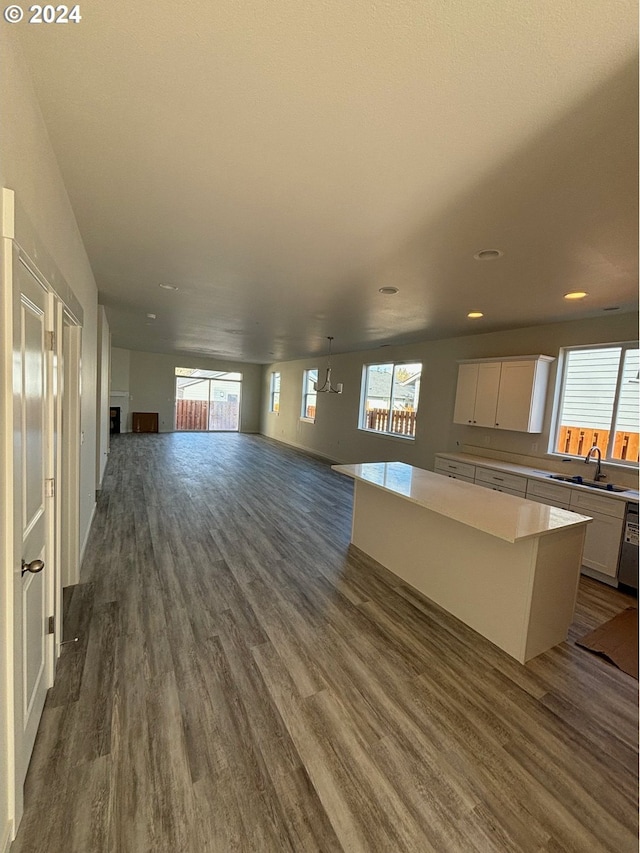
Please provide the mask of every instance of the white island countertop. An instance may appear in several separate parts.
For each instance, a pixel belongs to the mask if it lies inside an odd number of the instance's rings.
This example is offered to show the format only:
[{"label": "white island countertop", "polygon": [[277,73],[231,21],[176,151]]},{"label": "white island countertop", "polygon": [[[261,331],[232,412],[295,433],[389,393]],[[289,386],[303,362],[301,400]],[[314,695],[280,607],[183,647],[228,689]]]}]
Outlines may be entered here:
[{"label": "white island countertop", "polygon": [[571,511],[545,505],[444,476],[400,462],[373,462],[331,466],[335,471],[383,490],[403,497],[407,500],[439,514],[493,536],[511,543],[542,536],[587,523],[591,518]]}]

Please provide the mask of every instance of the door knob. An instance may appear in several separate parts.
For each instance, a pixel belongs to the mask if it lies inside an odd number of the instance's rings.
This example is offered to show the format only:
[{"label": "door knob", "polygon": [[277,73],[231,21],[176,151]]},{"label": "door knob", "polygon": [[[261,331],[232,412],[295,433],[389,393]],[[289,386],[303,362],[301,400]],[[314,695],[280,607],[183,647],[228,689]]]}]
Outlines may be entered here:
[{"label": "door knob", "polygon": [[26,572],[37,573],[41,572],[44,569],[45,565],[44,561],[37,559],[32,561],[28,564],[23,558],[22,563],[21,575],[23,576]]}]

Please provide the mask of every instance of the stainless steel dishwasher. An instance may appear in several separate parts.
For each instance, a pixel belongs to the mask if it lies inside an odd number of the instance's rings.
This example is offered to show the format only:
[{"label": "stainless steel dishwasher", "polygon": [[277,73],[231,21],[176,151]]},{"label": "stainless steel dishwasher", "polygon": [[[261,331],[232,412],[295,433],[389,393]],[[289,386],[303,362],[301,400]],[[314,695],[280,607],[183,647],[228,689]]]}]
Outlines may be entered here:
[{"label": "stainless steel dishwasher", "polygon": [[618,582],[638,590],[638,578],[639,570],[638,566],[639,554],[638,547],[639,539],[638,514],[639,508],[637,503],[627,503],[618,575]]}]

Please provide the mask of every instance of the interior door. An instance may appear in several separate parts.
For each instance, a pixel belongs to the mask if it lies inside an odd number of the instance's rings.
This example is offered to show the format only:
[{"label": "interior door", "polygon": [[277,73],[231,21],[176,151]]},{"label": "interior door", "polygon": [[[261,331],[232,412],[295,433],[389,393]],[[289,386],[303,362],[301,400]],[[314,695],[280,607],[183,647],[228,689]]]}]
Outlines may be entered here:
[{"label": "interior door", "polygon": [[21,817],[23,785],[53,669],[53,643],[47,632],[48,615],[53,605],[51,527],[52,502],[45,494],[49,449],[47,440],[48,408],[46,332],[47,328],[48,294],[24,264],[14,255],[13,387],[14,391],[14,511],[15,515],[14,592],[14,679],[16,819]]}]

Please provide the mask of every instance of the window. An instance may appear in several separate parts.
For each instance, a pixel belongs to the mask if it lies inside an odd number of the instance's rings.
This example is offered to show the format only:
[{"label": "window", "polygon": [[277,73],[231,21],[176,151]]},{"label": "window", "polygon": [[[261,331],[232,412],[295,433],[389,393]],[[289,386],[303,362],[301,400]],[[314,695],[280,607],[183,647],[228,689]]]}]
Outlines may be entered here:
[{"label": "window", "polygon": [[270,413],[279,413],[279,406],[280,390],[281,376],[280,372],[271,372],[270,389]]},{"label": "window", "polygon": [[316,393],[315,388],[318,378],[318,369],[304,370],[303,381],[302,403],[301,418],[314,421],[316,416]]},{"label": "window", "polygon": [[221,371],[176,367],[175,371],[176,381],[176,431],[238,431],[240,423],[240,405],[242,374],[238,372]]},{"label": "window", "polygon": [[605,460],[638,465],[639,411],[639,357],[638,342],[620,344],[573,348],[561,351],[561,380],[559,401],[551,451],[571,456],[584,457],[593,446],[597,446]]},{"label": "window", "polygon": [[422,367],[421,363],[386,363],[365,366],[363,372],[363,387],[359,428],[386,434],[414,438]]}]

